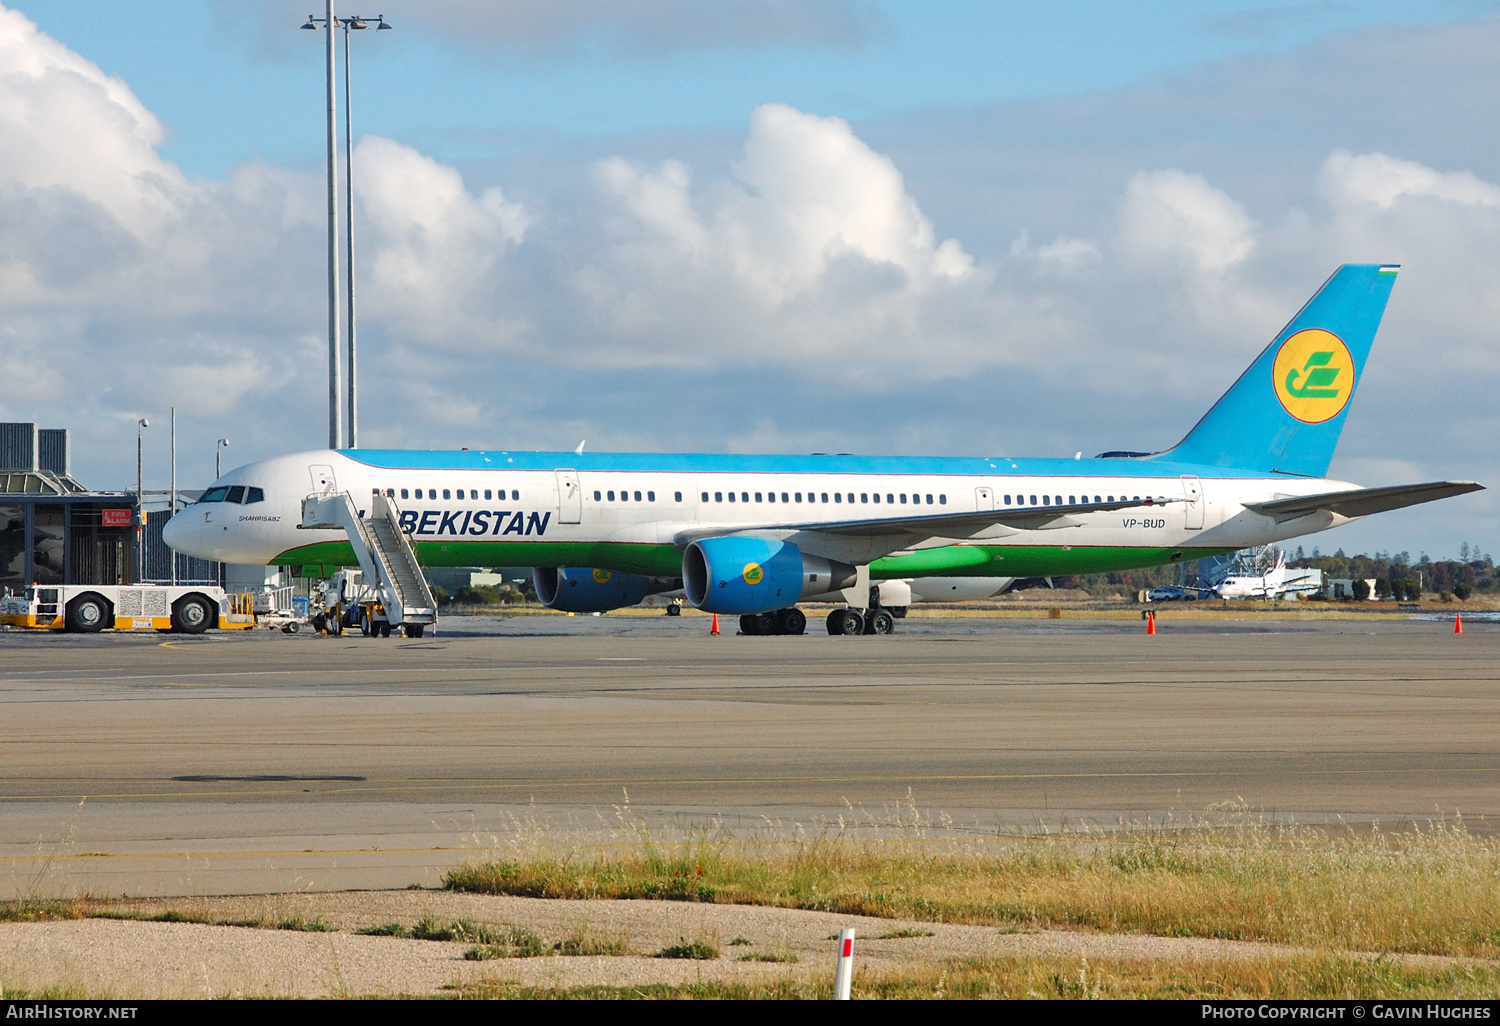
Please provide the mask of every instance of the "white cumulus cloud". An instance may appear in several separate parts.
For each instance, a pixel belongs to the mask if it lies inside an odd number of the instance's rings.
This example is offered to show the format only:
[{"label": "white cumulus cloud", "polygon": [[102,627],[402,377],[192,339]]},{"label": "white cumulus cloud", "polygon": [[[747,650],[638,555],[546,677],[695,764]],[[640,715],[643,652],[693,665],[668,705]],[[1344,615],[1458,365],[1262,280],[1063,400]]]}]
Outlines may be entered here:
[{"label": "white cumulus cloud", "polygon": [[1500,207],[1500,187],[1482,180],[1468,172],[1441,172],[1417,162],[1397,158],[1378,152],[1356,155],[1340,149],[1329,156],[1322,167],[1321,182],[1325,194],[1335,201],[1353,201],[1373,204],[1388,210],[1403,198],[1430,198],[1468,205]]},{"label": "white cumulus cloud", "polygon": [[1130,180],[1119,213],[1120,243],[1124,251],[1141,263],[1187,258],[1197,270],[1217,276],[1245,262],[1256,251],[1255,224],[1243,208],[1225,193],[1211,186],[1203,176],[1172,169],[1138,173]]}]

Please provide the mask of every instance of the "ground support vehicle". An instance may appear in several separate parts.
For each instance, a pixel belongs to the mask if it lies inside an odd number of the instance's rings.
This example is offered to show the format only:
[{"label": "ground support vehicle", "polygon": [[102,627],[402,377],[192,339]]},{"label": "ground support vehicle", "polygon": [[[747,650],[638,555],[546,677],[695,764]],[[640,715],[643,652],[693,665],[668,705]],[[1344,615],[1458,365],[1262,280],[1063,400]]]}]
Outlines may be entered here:
[{"label": "ground support vehicle", "polygon": [[278,629],[287,634],[297,633],[302,627],[311,625],[307,610],[307,599],[295,596],[293,587],[268,588],[254,594],[253,607],[257,625],[272,630]]},{"label": "ground support vehicle", "polygon": [[124,630],[150,629],[197,634],[209,629],[244,629],[256,626],[251,593],[231,593],[212,585],[140,585],[32,585],[20,595],[6,594],[0,601],[0,622],[12,626],[91,633],[105,629]]}]

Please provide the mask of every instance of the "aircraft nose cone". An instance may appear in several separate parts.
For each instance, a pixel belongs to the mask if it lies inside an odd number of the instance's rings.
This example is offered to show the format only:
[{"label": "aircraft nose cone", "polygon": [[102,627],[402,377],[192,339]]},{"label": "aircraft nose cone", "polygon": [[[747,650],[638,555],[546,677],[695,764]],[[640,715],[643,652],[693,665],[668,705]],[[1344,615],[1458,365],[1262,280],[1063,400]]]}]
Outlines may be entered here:
[{"label": "aircraft nose cone", "polygon": [[180,511],[165,524],[162,533],[162,542],[173,551],[192,556],[202,556],[197,550],[201,547],[201,530],[193,521],[190,511]]}]

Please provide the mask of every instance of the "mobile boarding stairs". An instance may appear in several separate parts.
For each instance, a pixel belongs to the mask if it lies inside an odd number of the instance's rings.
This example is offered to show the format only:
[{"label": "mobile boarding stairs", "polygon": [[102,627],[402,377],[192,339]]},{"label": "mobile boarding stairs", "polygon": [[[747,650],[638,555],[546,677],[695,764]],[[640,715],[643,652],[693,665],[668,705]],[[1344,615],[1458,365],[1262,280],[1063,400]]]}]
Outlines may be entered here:
[{"label": "mobile boarding stairs", "polygon": [[373,583],[379,595],[380,605],[369,619],[372,625],[383,618],[385,634],[398,625],[408,637],[421,637],[425,627],[436,623],[436,603],[423,575],[410,543],[400,528],[399,513],[391,499],[377,490],[371,493],[368,512],[358,509],[352,496],[347,491],[310,495],[303,500],[301,529],[342,530],[353,549],[366,583]]}]

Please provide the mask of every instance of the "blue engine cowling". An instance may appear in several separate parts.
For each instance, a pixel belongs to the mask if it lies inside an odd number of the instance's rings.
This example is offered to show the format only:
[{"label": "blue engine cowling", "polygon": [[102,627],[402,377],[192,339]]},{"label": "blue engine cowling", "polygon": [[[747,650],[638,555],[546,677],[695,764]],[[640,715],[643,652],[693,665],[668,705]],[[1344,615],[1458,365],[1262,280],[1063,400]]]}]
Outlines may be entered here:
[{"label": "blue engine cowling", "polygon": [[795,545],[776,540],[747,537],[722,537],[690,542],[683,556],[683,584],[688,601],[705,612],[728,614],[751,614],[771,611],[794,605],[801,597],[850,586],[856,577],[853,566],[803,554]]},{"label": "blue engine cowling", "polygon": [[637,604],[649,593],[653,580],[646,576],[618,573],[587,567],[553,568],[533,568],[534,588],[543,606],[567,612],[602,612]]}]

